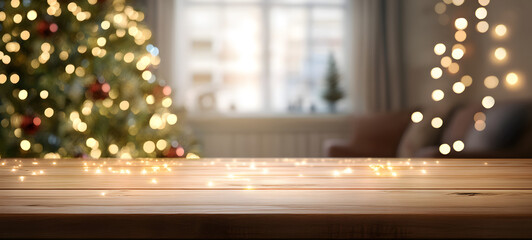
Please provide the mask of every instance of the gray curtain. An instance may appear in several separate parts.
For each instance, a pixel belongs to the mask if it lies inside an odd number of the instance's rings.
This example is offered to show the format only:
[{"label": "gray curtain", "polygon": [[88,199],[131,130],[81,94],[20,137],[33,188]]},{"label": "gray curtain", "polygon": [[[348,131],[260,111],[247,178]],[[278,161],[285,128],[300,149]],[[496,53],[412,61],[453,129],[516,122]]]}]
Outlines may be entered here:
[{"label": "gray curtain", "polygon": [[361,96],[357,99],[365,104],[363,106],[365,112],[385,112],[401,110],[405,107],[405,82],[402,71],[401,48],[401,33],[400,28],[401,24],[400,7],[402,1],[396,0],[359,0],[353,1],[355,18],[354,40],[355,44],[354,53],[355,73],[356,79],[360,82],[356,85],[360,88],[358,92]]}]

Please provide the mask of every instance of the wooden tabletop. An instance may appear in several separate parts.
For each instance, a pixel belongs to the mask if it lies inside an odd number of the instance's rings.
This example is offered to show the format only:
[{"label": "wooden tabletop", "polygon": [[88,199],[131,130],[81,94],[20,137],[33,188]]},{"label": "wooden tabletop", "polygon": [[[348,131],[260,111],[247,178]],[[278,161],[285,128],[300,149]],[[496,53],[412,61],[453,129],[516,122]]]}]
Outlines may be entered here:
[{"label": "wooden tabletop", "polygon": [[0,237],[72,237],[213,238],[330,238],[401,237],[418,238],[443,237],[532,237],[532,160],[407,159],[239,159],[226,158],[192,160],[180,159],[144,159],[132,160],[102,159],[94,160],[72,159],[0,159]]}]

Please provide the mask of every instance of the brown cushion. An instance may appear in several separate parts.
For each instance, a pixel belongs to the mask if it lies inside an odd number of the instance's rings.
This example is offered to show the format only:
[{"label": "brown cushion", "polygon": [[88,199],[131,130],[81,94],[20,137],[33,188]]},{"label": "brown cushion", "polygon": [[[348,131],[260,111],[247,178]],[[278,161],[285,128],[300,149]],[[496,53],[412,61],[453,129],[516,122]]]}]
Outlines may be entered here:
[{"label": "brown cushion", "polygon": [[452,145],[455,141],[460,140],[464,141],[464,139],[469,131],[474,125],[474,115],[478,112],[483,110],[480,104],[471,104],[469,105],[456,107],[451,114],[453,116],[449,119],[449,123],[443,127],[443,132],[440,143],[446,143]]},{"label": "brown cushion", "polygon": [[351,143],[351,147],[358,153],[359,157],[396,157],[397,147],[404,132],[410,121],[411,110],[405,112],[401,112],[378,114],[356,118],[354,122],[354,133]]},{"label": "brown cushion", "polygon": [[528,114],[527,109],[529,105],[522,103],[518,103],[506,102],[495,106],[495,107],[486,111],[486,128],[482,131],[478,131],[473,128],[470,128],[464,142],[466,147],[464,151],[491,151],[506,148],[515,145],[516,141],[523,135],[528,119]]}]

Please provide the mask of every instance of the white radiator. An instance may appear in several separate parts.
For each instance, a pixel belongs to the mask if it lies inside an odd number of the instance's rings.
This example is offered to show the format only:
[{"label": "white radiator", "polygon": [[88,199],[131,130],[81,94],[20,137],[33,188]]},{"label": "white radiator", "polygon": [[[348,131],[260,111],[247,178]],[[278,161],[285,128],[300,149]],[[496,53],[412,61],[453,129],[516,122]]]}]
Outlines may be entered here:
[{"label": "white radiator", "polygon": [[202,157],[324,157],[323,142],[328,139],[348,139],[351,133],[349,121],[349,117],[345,115],[312,115],[308,116],[268,117],[222,117],[218,116],[214,117],[203,116],[199,117],[189,117],[188,123],[192,128],[195,135],[199,140],[202,146]]}]

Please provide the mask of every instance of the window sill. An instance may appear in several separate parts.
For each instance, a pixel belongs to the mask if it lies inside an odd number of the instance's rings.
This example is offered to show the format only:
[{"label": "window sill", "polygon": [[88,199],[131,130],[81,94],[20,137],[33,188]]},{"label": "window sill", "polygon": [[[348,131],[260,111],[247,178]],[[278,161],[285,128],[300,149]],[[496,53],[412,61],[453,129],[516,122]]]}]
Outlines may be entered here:
[{"label": "window sill", "polygon": [[278,120],[287,119],[300,119],[298,120],[307,119],[312,119],[317,120],[324,119],[343,119],[348,118],[354,114],[346,112],[342,112],[340,113],[188,113],[187,118],[190,121],[198,121],[221,120],[229,120],[244,119],[253,120],[264,119],[269,120],[280,119]]}]

